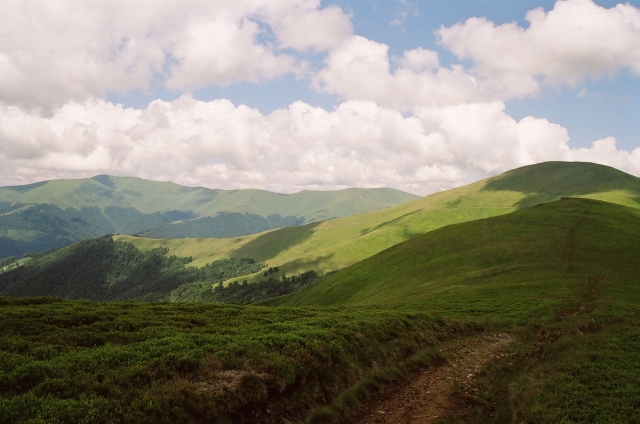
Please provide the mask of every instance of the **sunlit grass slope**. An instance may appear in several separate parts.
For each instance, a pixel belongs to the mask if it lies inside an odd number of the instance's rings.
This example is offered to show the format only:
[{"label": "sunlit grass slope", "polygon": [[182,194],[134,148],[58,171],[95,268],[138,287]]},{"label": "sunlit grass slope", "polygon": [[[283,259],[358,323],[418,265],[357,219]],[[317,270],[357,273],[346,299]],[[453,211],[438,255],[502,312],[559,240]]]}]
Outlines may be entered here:
[{"label": "sunlit grass slope", "polygon": [[188,266],[203,266],[216,260],[230,258],[229,252],[234,251],[260,235],[255,235],[233,238],[227,238],[215,239],[211,238],[195,239],[186,238],[176,239],[161,239],[137,237],[124,235],[114,236],[114,240],[129,242],[133,244],[139,249],[144,251],[160,247],[168,247],[170,255],[175,255],[181,257],[187,257],[191,256],[194,260]]},{"label": "sunlit grass slope", "polygon": [[397,245],[341,271],[300,292],[262,303],[274,305],[343,307],[346,311],[364,305],[399,311],[419,311],[451,318],[469,318],[495,325],[512,335],[514,340],[503,358],[497,358],[475,376],[472,396],[461,394],[460,403],[473,409],[465,422],[581,423],[640,422],[640,276],[640,209],[589,199],[569,198],[524,209],[505,215],[445,227]]},{"label": "sunlit grass slope", "polygon": [[578,283],[596,276],[606,284],[616,284],[621,281],[632,282],[636,291],[640,282],[640,209],[585,199],[566,199],[496,217],[448,226],[394,246],[352,266],[299,293],[273,300],[272,304],[295,306],[350,306],[379,305],[415,308],[450,316],[486,315],[525,318],[566,300],[567,296],[574,293]]},{"label": "sunlit grass slope", "polygon": [[[282,229],[256,235],[231,239],[217,239],[151,240],[140,238],[126,238],[140,248],[168,246],[173,254],[181,256],[193,256],[195,266],[226,257],[249,257],[278,267],[288,274],[314,269],[320,273],[337,270],[369,257],[393,245],[444,226],[508,213],[524,207],[555,200],[565,196],[593,198],[634,207],[640,207],[640,179],[609,167],[590,163],[549,162],[521,168],[466,186],[438,193],[390,208],[302,226]],[[260,278],[260,274],[248,277],[249,281]]]}]

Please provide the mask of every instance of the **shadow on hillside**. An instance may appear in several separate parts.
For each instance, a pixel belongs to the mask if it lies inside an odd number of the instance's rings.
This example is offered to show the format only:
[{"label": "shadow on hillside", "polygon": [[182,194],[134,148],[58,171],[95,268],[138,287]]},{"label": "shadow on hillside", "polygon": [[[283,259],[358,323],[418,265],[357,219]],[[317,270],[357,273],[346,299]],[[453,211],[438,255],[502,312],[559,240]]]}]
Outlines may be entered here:
[{"label": "shadow on hillside", "polygon": [[398,217],[388,221],[383,222],[379,224],[372,228],[366,228],[361,230],[361,235],[365,235],[372,232],[377,230],[385,226],[399,221],[413,214],[420,212],[422,210],[418,209],[420,210],[415,210],[402,215]]},{"label": "shadow on hillside", "polygon": [[292,261],[287,262],[286,264],[289,269],[293,269],[318,270],[320,265],[331,259],[331,258],[335,256],[335,252],[327,255],[318,257],[313,260],[308,259],[304,258],[299,258]]},{"label": "shadow on hillside", "polygon": [[30,184],[18,186],[11,186],[3,187],[4,189],[20,193],[25,193],[33,189],[46,185],[49,181],[41,181],[43,182],[38,182]]},{"label": "shadow on hillside", "polygon": [[232,252],[229,257],[238,258],[251,258],[259,262],[267,260],[288,249],[309,239],[315,233],[315,229],[321,222],[312,223],[300,226],[283,228],[263,234]]},{"label": "shadow on hillside", "polygon": [[573,162],[548,162],[524,167],[513,170],[489,180],[482,191],[512,191],[526,194],[525,198],[517,202],[515,206],[521,208],[552,201],[564,197],[579,196],[623,190],[629,193],[629,199],[640,204],[640,179],[611,167],[589,163]]}]

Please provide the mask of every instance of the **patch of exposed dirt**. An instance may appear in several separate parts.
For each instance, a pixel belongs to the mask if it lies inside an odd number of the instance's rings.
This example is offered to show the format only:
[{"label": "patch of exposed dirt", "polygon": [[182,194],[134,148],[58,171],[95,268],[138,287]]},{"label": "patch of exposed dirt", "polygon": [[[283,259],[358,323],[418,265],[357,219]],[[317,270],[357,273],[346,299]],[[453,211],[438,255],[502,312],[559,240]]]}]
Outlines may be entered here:
[{"label": "patch of exposed dirt", "polygon": [[469,339],[458,340],[445,344],[440,350],[447,361],[441,366],[422,370],[416,375],[402,382],[366,403],[357,414],[344,422],[350,424],[413,424],[434,423],[440,418],[455,418],[464,420],[467,412],[457,399],[455,391],[468,392],[471,388],[476,374],[490,361],[503,357],[502,349],[514,339],[509,335],[502,333],[491,336],[482,336]]}]

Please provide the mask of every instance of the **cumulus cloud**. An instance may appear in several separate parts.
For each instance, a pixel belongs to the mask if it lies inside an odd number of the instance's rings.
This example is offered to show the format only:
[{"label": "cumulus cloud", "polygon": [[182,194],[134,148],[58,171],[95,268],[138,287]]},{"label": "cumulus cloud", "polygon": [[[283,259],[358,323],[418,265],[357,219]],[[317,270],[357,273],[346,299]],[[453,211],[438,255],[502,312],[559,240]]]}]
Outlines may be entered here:
[{"label": "cumulus cloud", "polygon": [[177,64],[171,66],[167,86],[173,89],[195,89],[215,83],[222,85],[245,81],[255,82],[276,77],[295,69],[295,60],[291,56],[274,54],[273,48],[254,42],[260,31],[258,24],[245,18],[241,23],[229,22],[204,22],[191,25],[185,29],[186,35],[175,47],[173,57],[177,60]]},{"label": "cumulus cloud", "polygon": [[340,45],[353,31],[350,16],[337,6],[332,5],[319,9],[320,0],[307,2],[288,10],[283,14],[270,21],[281,47],[288,48],[293,48],[300,51],[311,49],[318,51],[330,50]]},{"label": "cumulus cloud", "polygon": [[146,2],[113,0],[97,2],[74,0],[32,2],[21,0],[7,0],[0,7],[0,101],[28,108],[35,107],[53,108],[71,100],[82,101],[90,97],[101,97],[108,90],[125,92],[137,88],[147,88],[155,76],[165,79],[168,87],[177,90],[189,90],[213,84],[223,85],[244,81],[259,82],[290,72],[299,72],[305,66],[295,54],[281,52],[283,48],[324,50],[340,44],[352,31],[349,16],[336,6],[322,7],[319,0],[230,0],[207,2],[192,0],[171,0],[154,3],[152,8]]},{"label": "cumulus cloud", "polygon": [[541,83],[553,85],[564,84],[577,85],[588,75],[594,79],[613,74],[621,69],[627,68],[640,75],[640,10],[629,4],[620,4],[608,9],[597,5],[591,0],[558,0],[552,11],[546,12],[541,8],[529,11],[526,16],[529,26],[525,29],[514,23],[496,25],[485,18],[472,17],[466,21],[438,31],[441,43],[461,59],[470,59],[473,63],[472,72],[480,77],[483,85],[502,96],[504,100],[515,97],[538,93]]},{"label": "cumulus cloud", "polygon": [[565,129],[544,119],[529,117],[516,121],[505,113],[503,102],[477,103],[418,108],[411,118],[370,101],[353,100],[344,102],[332,112],[300,102],[267,115],[245,106],[235,106],[229,100],[199,101],[186,95],[172,102],[154,101],[145,109],[124,108],[102,100],[90,100],[83,103],[71,102],[58,109],[48,119],[12,106],[0,108],[0,181],[3,185],[35,181],[35,176],[58,177],[84,177],[102,173],[136,176],[215,188],[260,188],[283,192],[305,189],[335,189],[350,186],[389,186],[421,194],[455,186],[519,166],[547,160],[589,160],[610,164],[632,173],[640,174],[640,148],[631,153],[618,150],[613,139],[598,140],[591,148],[571,149],[567,144],[569,138]]},{"label": "cumulus cloud", "polygon": [[330,93],[338,94],[347,99],[354,99],[374,101],[387,107],[406,110],[425,105],[440,106],[468,102],[497,101],[498,97],[478,85],[474,76],[466,72],[462,66],[456,65],[449,69],[440,66],[437,52],[420,48],[404,52],[395,71],[391,72],[391,62],[388,52],[389,47],[385,44],[373,41],[361,36],[356,35],[351,37],[338,48],[330,52],[325,61],[325,67],[316,76],[314,82],[317,89]]}]

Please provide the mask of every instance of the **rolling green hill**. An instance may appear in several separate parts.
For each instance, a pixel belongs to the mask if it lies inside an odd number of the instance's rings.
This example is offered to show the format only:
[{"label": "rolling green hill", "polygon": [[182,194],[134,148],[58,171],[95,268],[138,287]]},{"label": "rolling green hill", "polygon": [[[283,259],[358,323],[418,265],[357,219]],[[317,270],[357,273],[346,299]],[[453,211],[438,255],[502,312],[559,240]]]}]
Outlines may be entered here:
[{"label": "rolling green hill", "polygon": [[640,209],[586,199],[567,199],[523,209],[506,215],[447,226],[396,245],[355,264],[296,294],[272,300],[272,304],[292,306],[364,306],[379,305],[421,308],[452,316],[469,316],[487,314],[515,317],[527,316],[561,301],[576,290],[578,284],[592,278],[614,284],[624,281],[640,285],[640,246],[637,242],[640,236]]},{"label": "rolling green hill", "polygon": [[168,300],[170,293],[181,286],[206,281],[210,284],[246,274],[259,271],[263,266],[250,259],[228,259],[216,261],[203,267],[185,267],[192,259],[167,254],[167,248],[150,249],[142,252],[129,243],[114,242],[112,235],[84,240],[75,244],[31,257],[17,263],[10,263],[6,270],[0,271],[0,296],[52,296],[69,299],[110,300],[136,300],[157,301]]},{"label": "rolling green hill", "polygon": [[215,190],[182,186],[168,182],[154,182],[140,179],[101,175],[89,179],[73,180],[53,180],[22,186],[0,187],[0,258],[61,247],[77,241],[110,233],[143,234],[148,237],[233,237],[384,208],[415,199],[417,196],[387,188],[369,189],[350,189],[326,192],[308,191],[287,195],[258,190]]},{"label": "rolling green hill", "polygon": [[373,306],[401,311],[421,311],[451,319],[475,318],[515,333],[517,338],[508,355],[481,372],[474,396],[463,401],[476,405],[476,422],[637,422],[640,418],[640,312],[640,209],[588,199],[568,198],[500,216],[448,226],[399,244],[351,266],[297,293],[263,302],[271,305],[348,307]]},{"label": "rolling green hill", "polygon": [[[591,198],[633,207],[640,207],[640,179],[610,167],[590,163],[568,162],[549,162],[520,168],[462,187],[442,192],[386,209],[248,236],[229,239],[169,239],[155,240],[128,237],[122,238],[143,249],[167,246],[174,255],[194,257],[193,265],[203,265],[214,260],[231,257],[247,257],[279,267],[287,275],[313,270],[321,274],[343,268],[373,255],[398,243],[447,225],[509,213],[524,207],[555,200],[565,196]],[[250,281],[260,279],[260,274],[248,277]]]},{"label": "rolling green hill", "polygon": [[[480,332],[483,338],[505,337],[513,340],[506,350],[468,376],[472,391],[452,386],[452,399],[470,411],[469,422],[567,423],[574,422],[638,422],[640,418],[640,244],[640,209],[591,199],[568,198],[493,217],[450,225],[408,240],[355,264],[298,293],[264,302],[271,305],[333,306],[329,308],[304,308],[191,304],[73,302],[40,298],[13,299],[0,297],[2,332],[0,343],[0,420],[8,422],[240,422],[340,422],[349,411],[382,387],[400,382],[403,373],[435,366],[447,360],[438,351],[440,341]],[[317,403],[323,406],[310,414],[305,413]]]}]

